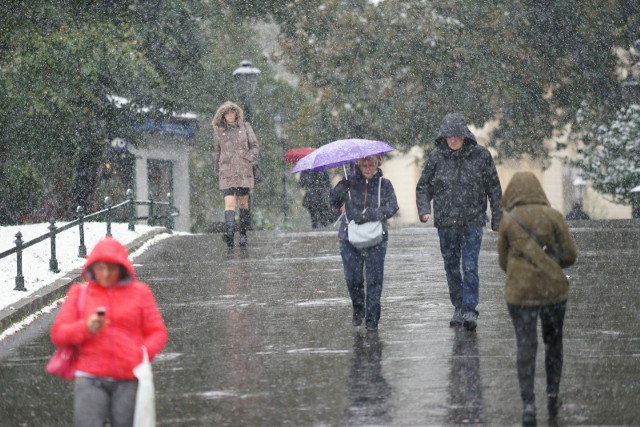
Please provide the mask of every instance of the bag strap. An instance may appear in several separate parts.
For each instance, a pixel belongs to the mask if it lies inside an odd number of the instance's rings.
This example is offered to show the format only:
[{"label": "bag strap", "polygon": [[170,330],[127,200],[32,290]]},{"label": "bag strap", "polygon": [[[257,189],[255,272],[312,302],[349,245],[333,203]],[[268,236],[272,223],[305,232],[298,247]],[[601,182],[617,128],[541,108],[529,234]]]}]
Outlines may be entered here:
[{"label": "bag strap", "polygon": [[[246,137],[247,137],[247,147],[248,151],[250,151],[252,147],[251,148],[251,143],[248,132],[247,123],[243,123],[242,125],[244,129]],[[257,165],[257,159],[255,163],[254,161],[254,165]]]},{"label": "bag strap", "polygon": [[507,212],[518,225],[528,234],[530,238],[536,242],[538,246],[540,246],[543,251],[543,252],[547,253],[548,249],[547,245],[541,242],[537,235],[536,235],[520,221],[518,217],[510,211],[508,212]]},{"label": "bag strap", "polygon": [[[378,193],[378,208],[382,207],[381,206],[381,183],[383,178],[381,177],[379,178]],[[348,224],[349,222],[349,220],[346,213],[346,202],[345,205],[345,210],[344,215],[347,222]],[[366,206],[365,207],[366,209]]]},{"label": "bag strap", "polygon": [[88,283],[86,283],[82,285],[80,292],[80,294],[77,301],[77,310],[78,316],[80,316],[85,306],[86,295],[88,286]]}]

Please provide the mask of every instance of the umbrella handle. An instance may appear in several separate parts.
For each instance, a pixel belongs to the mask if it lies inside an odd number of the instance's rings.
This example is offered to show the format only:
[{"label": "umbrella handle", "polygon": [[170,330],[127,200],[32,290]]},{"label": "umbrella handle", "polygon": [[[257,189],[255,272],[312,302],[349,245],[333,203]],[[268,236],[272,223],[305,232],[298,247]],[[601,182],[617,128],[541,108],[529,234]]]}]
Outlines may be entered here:
[{"label": "umbrella handle", "polygon": [[[345,177],[345,179],[348,179],[348,177],[345,164],[343,164],[343,169]],[[349,200],[351,200],[351,196],[350,189],[348,190]]]}]

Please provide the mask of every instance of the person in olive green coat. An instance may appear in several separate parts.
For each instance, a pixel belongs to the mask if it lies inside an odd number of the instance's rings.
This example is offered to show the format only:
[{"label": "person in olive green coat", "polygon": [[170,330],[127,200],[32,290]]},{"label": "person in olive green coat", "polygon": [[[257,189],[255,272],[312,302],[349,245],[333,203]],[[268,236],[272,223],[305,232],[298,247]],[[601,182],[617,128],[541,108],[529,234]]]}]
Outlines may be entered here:
[{"label": "person in olive green coat", "polygon": [[523,425],[535,425],[535,401],[534,388],[535,362],[537,347],[537,318],[541,318],[543,338],[545,345],[545,363],[547,378],[547,402],[550,419],[556,418],[560,402],[558,395],[563,361],[562,332],[570,283],[562,269],[571,266],[576,260],[576,246],[562,214],[552,208],[537,178],[530,172],[518,172],[512,178],[502,198],[502,205],[505,213],[500,221],[498,247],[500,265],[507,275],[504,295],[516,334],[518,375],[523,405]]}]

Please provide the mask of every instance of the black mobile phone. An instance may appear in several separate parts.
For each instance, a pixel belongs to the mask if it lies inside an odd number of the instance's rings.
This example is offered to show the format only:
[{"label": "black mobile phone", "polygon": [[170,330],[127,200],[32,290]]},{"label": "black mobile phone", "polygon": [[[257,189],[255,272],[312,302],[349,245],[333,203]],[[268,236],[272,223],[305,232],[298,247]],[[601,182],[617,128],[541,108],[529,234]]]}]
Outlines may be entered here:
[{"label": "black mobile phone", "polygon": [[97,311],[98,316],[104,316],[106,313],[106,308],[104,307],[99,307],[98,306]]}]

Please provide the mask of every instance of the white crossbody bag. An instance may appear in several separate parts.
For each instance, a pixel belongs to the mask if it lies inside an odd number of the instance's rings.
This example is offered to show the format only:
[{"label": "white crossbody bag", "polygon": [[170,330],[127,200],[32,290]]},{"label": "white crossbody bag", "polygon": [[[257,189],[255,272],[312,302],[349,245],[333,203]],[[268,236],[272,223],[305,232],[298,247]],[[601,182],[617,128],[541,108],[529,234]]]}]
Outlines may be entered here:
[{"label": "white crossbody bag", "polygon": [[[369,248],[377,245],[381,243],[383,239],[383,227],[381,221],[373,221],[360,224],[356,224],[352,219],[350,222],[346,216],[346,210],[345,213],[345,217],[348,223],[347,233],[348,231],[348,240],[355,248],[362,249]],[[382,178],[380,178],[378,188],[378,208],[380,208],[380,204],[381,186]]]}]

